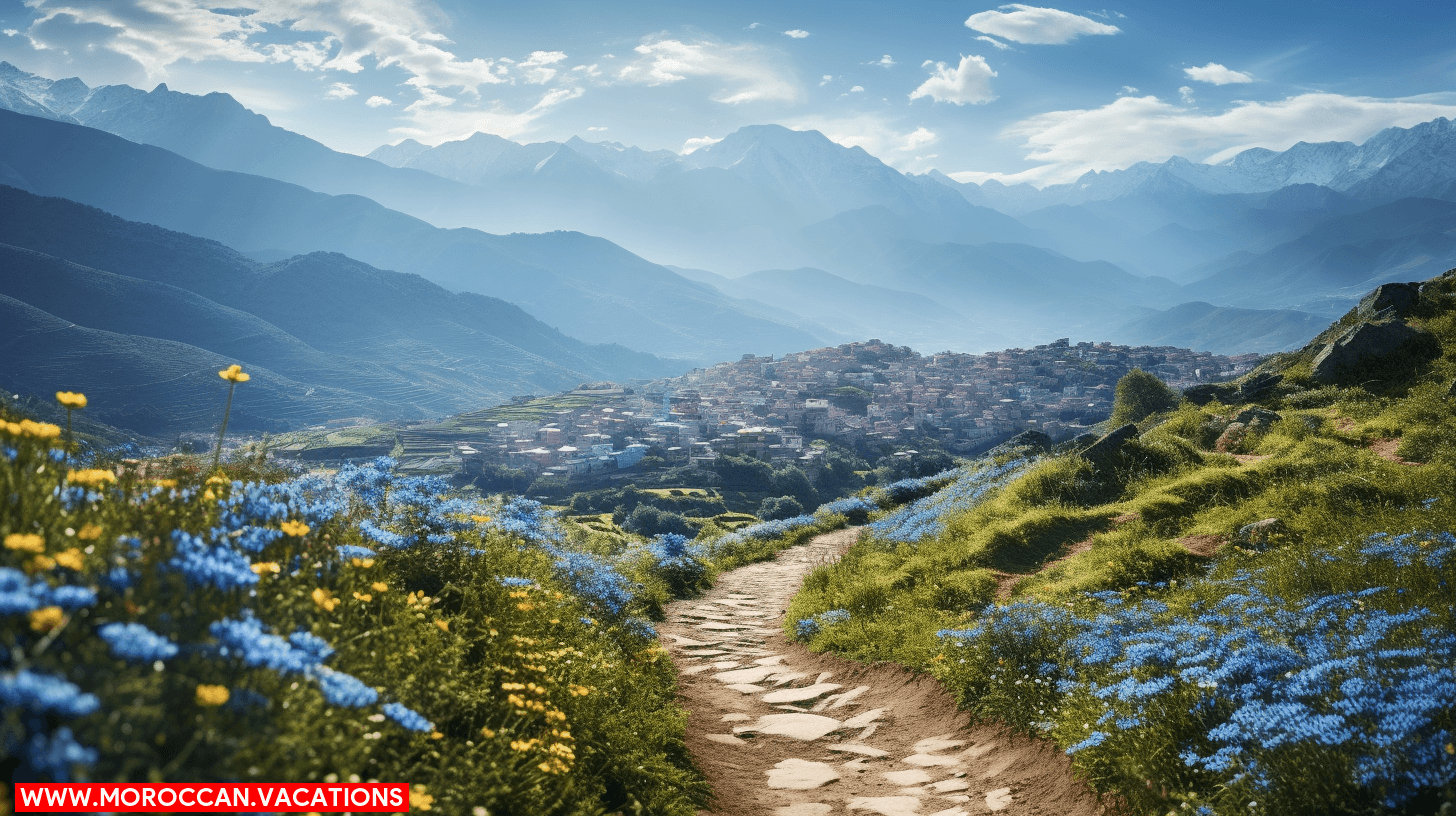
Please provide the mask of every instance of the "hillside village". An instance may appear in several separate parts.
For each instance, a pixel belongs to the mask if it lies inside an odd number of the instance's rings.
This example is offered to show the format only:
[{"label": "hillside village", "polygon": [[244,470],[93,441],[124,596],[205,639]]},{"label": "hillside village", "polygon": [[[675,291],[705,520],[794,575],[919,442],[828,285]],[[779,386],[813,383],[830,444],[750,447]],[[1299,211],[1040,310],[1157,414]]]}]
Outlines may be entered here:
[{"label": "hillside village", "polygon": [[540,417],[442,427],[427,434],[437,443],[452,435],[450,452],[411,462],[410,440],[424,429],[409,429],[400,433],[406,464],[421,470],[481,472],[487,464],[577,480],[609,477],[640,464],[650,451],[652,465],[705,464],[723,454],[752,454],[764,460],[795,460],[808,465],[823,451],[809,443],[818,438],[852,447],[900,447],[929,438],[954,454],[979,452],[1023,430],[1041,430],[1057,440],[1077,435],[1110,415],[1115,381],[1135,366],[1154,373],[1176,388],[1228,379],[1249,371],[1262,358],[1254,354],[1231,357],[1170,347],[1133,347],[1062,339],[1050,344],[978,355],[947,352],[928,356],[876,340],[773,357],[750,355],[676,377],[628,387],[610,383],[586,384],[568,395],[582,404],[543,413]]}]

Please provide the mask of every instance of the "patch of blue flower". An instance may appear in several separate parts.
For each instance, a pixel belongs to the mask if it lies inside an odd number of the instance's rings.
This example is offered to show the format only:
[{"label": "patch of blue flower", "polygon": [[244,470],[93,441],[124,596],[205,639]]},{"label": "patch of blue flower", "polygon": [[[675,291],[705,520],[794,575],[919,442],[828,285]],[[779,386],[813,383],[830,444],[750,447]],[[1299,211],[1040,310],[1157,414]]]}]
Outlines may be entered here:
[{"label": "patch of blue flower", "polygon": [[869,525],[873,535],[881,540],[905,543],[915,543],[938,534],[943,530],[948,514],[969,509],[987,497],[994,491],[1016,479],[1036,460],[1016,459],[1000,465],[990,464],[972,465],[927,478],[903,480],[886,486],[883,492],[891,503],[899,503],[910,498],[921,497]]}]

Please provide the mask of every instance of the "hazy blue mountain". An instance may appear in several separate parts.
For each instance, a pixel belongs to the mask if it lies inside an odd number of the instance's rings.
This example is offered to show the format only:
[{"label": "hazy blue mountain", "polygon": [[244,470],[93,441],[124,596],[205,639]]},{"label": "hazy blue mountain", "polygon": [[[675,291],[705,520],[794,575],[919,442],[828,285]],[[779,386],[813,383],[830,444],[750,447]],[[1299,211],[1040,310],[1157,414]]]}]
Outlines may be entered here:
[{"label": "hazy blue mountain", "polygon": [[[238,360],[180,342],[86,328],[0,293],[0,352],[9,362],[0,369],[0,387],[15,393],[47,394],[60,390],[80,390],[88,395],[89,409],[102,422],[146,434],[214,429],[220,421],[227,388],[216,372]],[[331,417],[394,415],[395,407],[353,392],[297,382],[260,366],[248,366],[252,380],[238,390],[229,427],[239,430],[277,430],[320,422]]]},{"label": "hazy blue mountain", "polygon": [[588,346],[540,323],[512,304],[480,295],[452,293],[416,275],[380,270],[336,253],[316,253],[269,264],[257,263],[218,243],[119,218],[64,199],[43,198],[0,186],[0,292],[57,317],[113,334],[179,342],[284,375],[299,383],[353,393],[370,402],[375,416],[440,415],[497,403],[514,394],[563,390],[586,380],[650,377],[682,370],[680,366],[617,346]]},{"label": "hazy blue mountain", "polygon": [[1298,143],[1281,152],[1252,147],[1218,164],[1196,163],[1177,155],[1163,162],[1141,162],[1121,170],[1087,172],[1074,182],[1035,188],[1025,184],[1005,185],[992,181],[978,185],[960,183],[934,171],[927,177],[960,192],[970,202],[1018,215],[1048,206],[1110,200],[1133,194],[1156,178],[1175,179],[1189,187],[1211,194],[1263,193],[1294,185],[1315,185],[1330,188],[1372,205],[1410,197],[1448,197],[1456,193],[1456,123],[1442,117],[1407,128],[1387,127],[1359,145],[1348,142]]},{"label": "hazy blue mountain", "polygon": [[1296,238],[1261,253],[1240,252],[1203,266],[1186,289],[1192,295],[1231,305],[1301,308],[1327,316],[1341,314],[1364,293],[1380,283],[1424,278],[1456,265],[1456,236],[1449,232],[1456,216],[1456,202],[1427,199],[1406,199],[1324,221]]},{"label": "hazy blue mountain", "polygon": [[1006,337],[980,327],[960,313],[932,298],[910,292],[854,282],[820,269],[801,268],[794,270],[764,270],[716,284],[725,291],[767,303],[792,303],[797,312],[813,320],[860,339],[875,337],[894,343],[929,350],[954,349],[976,352],[1007,347]]},{"label": "hazy blue mountain", "polygon": [[1137,317],[1111,331],[1119,342],[1155,346],[1173,346],[1230,355],[1253,352],[1264,353],[1294,349],[1302,346],[1328,326],[1329,317],[1293,310],[1247,309],[1215,306],[1204,302],[1192,302]]},{"label": "hazy blue mountain", "polygon": [[534,316],[588,342],[611,343],[699,361],[732,358],[746,352],[777,353],[819,345],[816,337],[799,329],[744,313],[720,294],[641,259],[604,240],[572,233],[497,236],[471,229],[443,230],[359,196],[329,196],[271,179],[210,169],[153,146],[139,145],[93,129],[0,111],[0,173],[18,177],[26,190],[86,203],[121,216],[212,239],[240,250],[290,253],[340,252],[378,267],[416,273],[459,291],[475,291],[521,303]]}]

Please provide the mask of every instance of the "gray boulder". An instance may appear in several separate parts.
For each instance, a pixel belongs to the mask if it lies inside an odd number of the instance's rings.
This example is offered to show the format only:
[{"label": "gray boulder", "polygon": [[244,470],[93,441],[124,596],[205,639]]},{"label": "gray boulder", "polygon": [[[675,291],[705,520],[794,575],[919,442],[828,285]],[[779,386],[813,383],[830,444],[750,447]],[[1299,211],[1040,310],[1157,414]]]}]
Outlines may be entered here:
[{"label": "gray boulder", "polygon": [[1262,431],[1266,430],[1276,422],[1283,418],[1278,412],[1256,407],[1251,407],[1240,412],[1232,418],[1232,422],[1242,423],[1251,429]]},{"label": "gray boulder", "polygon": [[1289,539],[1294,537],[1292,532],[1284,522],[1277,518],[1267,518],[1242,527],[1234,537],[1234,543],[1243,546],[1249,546],[1262,549],[1280,538]]},{"label": "gray boulder", "polygon": [[1136,424],[1127,424],[1108,433],[1078,454],[1096,466],[1101,467],[1106,466],[1112,462],[1125,443],[1139,436]]},{"label": "gray boulder", "polygon": [[1379,286],[1359,301],[1358,316],[1366,320],[1378,320],[1396,317],[1407,317],[1412,313],[1419,299],[1420,293],[1420,283],[1387,283]]},{"label": "gray boulder", "polygon": [[1407,343],[1420,337],[1422,333],[1400,320],[1383,322],[1360,322],[1329,343],[1314,360],[1312,371],[1314,378],[1323,382],[1334,382],[1356,365],[1368,359],[1387,356],[1398,350]]}]

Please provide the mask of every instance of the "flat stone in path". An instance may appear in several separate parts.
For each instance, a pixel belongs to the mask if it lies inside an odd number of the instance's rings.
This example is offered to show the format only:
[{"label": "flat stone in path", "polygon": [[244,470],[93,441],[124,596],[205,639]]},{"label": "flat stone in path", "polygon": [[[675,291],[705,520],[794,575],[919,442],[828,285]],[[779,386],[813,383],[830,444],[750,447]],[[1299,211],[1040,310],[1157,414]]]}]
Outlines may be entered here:
[{"label": "flat stone in path", "polygon": [[842,743],[833,745],[827,746],[827,750],[837,752],[852,753],[859,754],[870,757],[881,757],[890,755],[887,751],[862,744]]},{"label": "flat stone in path", "polygon": [[857,728],[866,726],[875,721],[884,713],[885,709],[879,708],[863,712],[845,721],[845,727],[850,728]]},{"label": "flat stone in path", "polygon": [[740,746],[749,744],[746,741],[734,736],[725,734],[706,734],[705,738],[712,741],[728,745]]},{"label": "flat stone in path", "polygon": [[987,793],[985,799],[985,804],[988,809],[992,811],[996,811],[1003,810],[1012,803],[1011,788],[1000,788]]},{"label": "flat stone in path", "polygon": [[952,778],[933,783],[929,787],[934,791],[938,793],[951,793],[969,789],[969,782],[963,778],[958,779]]},{"label": "flat stone in path", "polygon": [[764,680],[782,671],[781,667],[774,665],[765,665],[756,667],[735,670],[716,675],[714,679],[724,684],[745,683],[756,683]]},{"label": "flat stone in path", "polygon": [[760,693],[769,690],[765,687],[746,683],[727,684],[726,688],[748,695]]},{"label": "flat stone in path", "polygon": [[824,683],[804,687],[784,689],[766,694],[761,698],[764,702],[772,704],[798,702],[814,699],[841,687],[839,684]]},{"label": "flat stone in path", "polygon": [[839,774],[828,764],[791,758],[777,763],[774,768],[766,772],[768,777],[767,786],[771,789],[797,789],[801,790],[817,788],[839,779]]},{"label": "flat stone in path", "polygon": [[832,718],[807,713],[803,714],[788,714],[764,715],[753,725],[734,728],[735,733],[742,733],[752,731],[764,734],[787,736],[806,741],[816,740],[839,728],[840,722]]},{"label": "flat stone in path", "polygon": [[852,799],[848,805],[848,810],[865,810],[885,816],[914,816],[919,813],[920,799],[915,796],[890,796],[888,797],[863,797]]},{"label": "flat stone in path", "polygon": [[912,746],[917,753],[933,753],[953,748],[961,747],[965,744],[964,741],[949,739],[947,735],[920,740]]},{"label": "flat stone in path", "polygon": [[870,686],[859,686],[838,696],[837,700],[828,708],[836,709],[844,706],[848,704],[856,697],[865,692],[870,690]]},{"label": "flat stone in path", "polygon": [[883,777],[893,784],[904,786],[918,785],[930,782],[932,777],[925,770],[913,769],[907,770],[883,773]]},{"label": "flat stone in path", "polygon": [[904,763],[920,767],[953,766],[961,764],[959,757],[927,754],[916,754],[900,760]]}]

